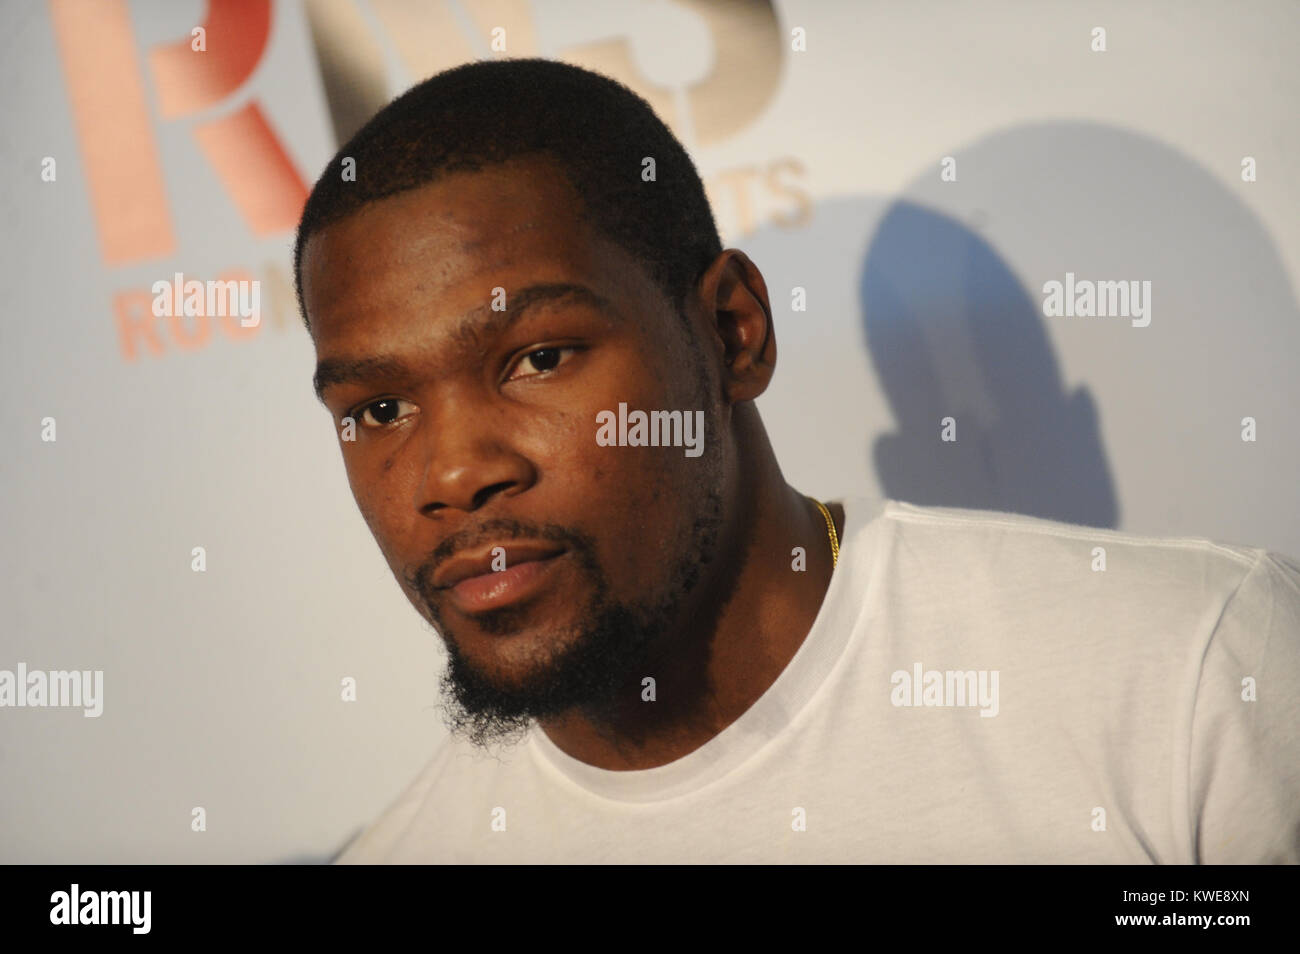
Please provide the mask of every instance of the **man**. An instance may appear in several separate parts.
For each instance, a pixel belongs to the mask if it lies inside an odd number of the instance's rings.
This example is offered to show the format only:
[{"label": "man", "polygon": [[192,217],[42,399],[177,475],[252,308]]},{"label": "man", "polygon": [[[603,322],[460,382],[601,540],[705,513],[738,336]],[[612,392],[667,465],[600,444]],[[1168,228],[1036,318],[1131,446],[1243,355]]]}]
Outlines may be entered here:
[{"label": "man", "polygon": [[785,483],[754,404],[773,376],[777,348],[768,293],[760,271],[740,250],[722,249],[700,181],[688,156],[642,100],[609,79],[556,62],[505,60],[475,63],[435,76],[394,101],[343,147],[314,187],[300,226],[295,262],[301,305],[317,351],[316,391],[334,419],[353,496],[405,594],[445,641],[448,739],[405,793],[341,855],[342,862],[644,861],[1197,862],[1300,861],[1300,569],[1273,553],[1194,540],[1158,540],[1005,514],[848,499],[824,505]]}]

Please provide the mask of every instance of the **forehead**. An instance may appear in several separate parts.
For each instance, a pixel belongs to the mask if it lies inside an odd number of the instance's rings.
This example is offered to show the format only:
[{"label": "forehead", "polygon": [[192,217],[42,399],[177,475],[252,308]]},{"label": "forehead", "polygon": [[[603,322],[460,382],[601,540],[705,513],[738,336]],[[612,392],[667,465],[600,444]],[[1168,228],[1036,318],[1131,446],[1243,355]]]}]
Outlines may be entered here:
[{"label": "forehead", "polygon": [[633,301],[655,293],[641,268],[623,250],[594,233],[582,218],[576,195],[555,166],[546,160],[526,160],[490,166],[480,171],[451,173],[429,184],[364,206],[360,211],[320,230],[308,240],[303,257],[303,296],[318,347],[323,340],[341,341],[365,330],[368,335],[410,320],[459,315],[489,301],[496,286],[507,289],[537,280],[585,283],[610,300]]}]

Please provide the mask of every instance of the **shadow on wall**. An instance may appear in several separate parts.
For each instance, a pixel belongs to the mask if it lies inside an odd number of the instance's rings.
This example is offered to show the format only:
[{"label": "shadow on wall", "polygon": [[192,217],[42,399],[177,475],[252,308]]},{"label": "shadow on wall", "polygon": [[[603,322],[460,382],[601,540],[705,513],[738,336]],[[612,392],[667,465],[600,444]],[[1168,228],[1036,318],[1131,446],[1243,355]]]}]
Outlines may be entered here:
[{"label": "shadow on wall", "polygon": [[[1051,122],[1005,130],[955,150],[957,181],[940,181],[940,157],[896,197],[852,196],[821,201],[806,228],[790,231],[771,226],[738,241],[768,278],[782,354],[801,368],[805,406],[794,412],[795,390],[781,392],[772,407],[785,447],[811,456],[836,443],[862,444],[883,496],[919,504],[1005,511],[1099,527],[1117,527],[1121,517],[1116,481],[1102,438],[1100,406],[1111,414],[1106,432],[1141,462],[1125,481],[1159,493],[1168,522],[1238,506],[1223,495],[1234,487],[1244,513],[1287,504],[1279,477],[1296,466],[1294,356],[1300,352],[1300,318],[1287,274],[1269,235],[1231,187],[1240,157],[1228,153],[1214,176],[1169,146],[1139,134],[1091,123]],[[1066,282],[1069,271],[1077,282],[1121,282],[1151,293],[1118,316],[1045,317],[1043,283]],[[1243,445],[1240,433],[1243,414],[1270,421],[1269,444]],[[810,288],[808,312],[791,315],[781,293],[798,285]],[[955,418],[957,441],[941,441],[941,420]],[[846,356],[865,345],[869,369],[854,366]],[[1053,342],[1059,344],[1073,374],[1065,376]]]},{"label": "shadow on wall", "polygon": [[[870,451],[885,496],[919,504],[1005,511],[1099,527],[1117,527],[1118,509],[1114,484],[1102,447],[1096,408],[1086,386],[1067,393],[1045,329],[1040,307],[990,245],[958,221],[905,200],[891,206],[876,234],[862,272],[859,290],[870,358],[897,422],[897,430],[876,437]],[[940,421],[952,417],[957,440],[940,441]]]},{"label": "shadow on wall", "polygon": [[364,826],[359,826],[331,852],[325,855],[303,854],[278,859],[272,864],[283,865],[332,865],[351,845],[364,832]]}]

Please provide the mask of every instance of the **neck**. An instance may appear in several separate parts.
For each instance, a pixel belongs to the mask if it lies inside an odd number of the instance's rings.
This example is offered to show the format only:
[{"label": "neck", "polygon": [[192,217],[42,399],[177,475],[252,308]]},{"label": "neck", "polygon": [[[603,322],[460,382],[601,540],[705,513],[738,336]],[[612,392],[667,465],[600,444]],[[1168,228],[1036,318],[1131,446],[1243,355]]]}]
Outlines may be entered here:
[{"label": "neck", "polygon": [[[668,764],[704,745],[748,710],[775,681],[802,644],[820,607],[832,574],[830,542],[824,518],[815,503],[786,483],[755,410],[745,425],[752,433],[738,435],[737,446],[753,448],[750,459],[731,469],[736,478],[727,490],[728,505],[717,554],[682,613],[670,639],[647,672],[627,672],[626,704],[598,714],[574,711],[539,723],[549,739],[566,754],[594,766],[612,770],[640,770]],[[655,679],[655,701],[643,700],[642,680],[648,675]],[[806,552],[806,570],[794,571],[792,550],[798,546]],[[843,532],[842,508],[830,507],[838,534]]]}]

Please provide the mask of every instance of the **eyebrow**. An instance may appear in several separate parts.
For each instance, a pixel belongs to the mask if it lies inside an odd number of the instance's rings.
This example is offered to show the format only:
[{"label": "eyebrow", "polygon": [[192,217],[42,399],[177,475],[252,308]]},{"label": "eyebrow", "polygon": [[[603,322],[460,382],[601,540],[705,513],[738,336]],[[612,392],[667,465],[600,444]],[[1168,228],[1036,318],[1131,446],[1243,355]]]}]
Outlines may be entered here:
[{"label": "eyebrow", "polygon": [[[452,339],[465,344],[478,343],[487,337],[501,334],[520,320],[531,308],[566,299],[589,305],[612,316],[617,316],[618,312],[608,300],[584,285],[569,283],[542,283],[525,287],[509,296],[505,310],[493,310],[489,304],[481,305],[463,314],[450,334]],[[414,377],[413,368],[408,362],[394,355],[378,355],[363,357],[340,357],[323,359],[318,363],[313,378],[313,387],[319,402],[324,403],[324,391],[331,386],[380,377]]]}]

